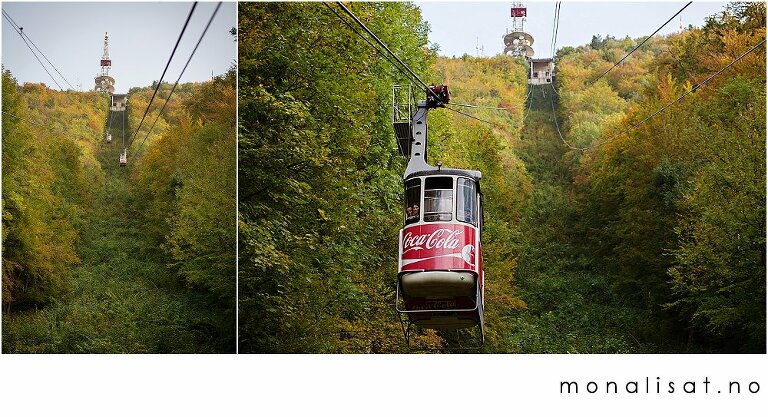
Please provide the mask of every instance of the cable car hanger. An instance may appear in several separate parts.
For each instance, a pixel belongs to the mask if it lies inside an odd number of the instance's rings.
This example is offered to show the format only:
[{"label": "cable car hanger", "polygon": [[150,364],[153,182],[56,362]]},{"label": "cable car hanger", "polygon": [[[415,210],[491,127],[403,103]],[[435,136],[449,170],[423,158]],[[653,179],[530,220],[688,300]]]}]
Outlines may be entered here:
[{"label": "cable car hanger", "polygon": [[[393,86],[393,125],[400,153],[410,159],[403,178],[406,193],[405,224],[400,232],[399,261],[395,305],[408,348],[411,349],[410,340],[411,330],[414,326],[442,331],[479,328],[479,342],[471,349],[479,349],[484,342],[484,274],[482,268],[482,195],[479,188],[481,173],[473,170],[443,169],[441,163],[431,167],[427,161],[427,112],[432,109],[446,106],[450,101],[450,92],[447,86],[426,84],[341,2],[336,3],[349,16],[399,64],[394,67],[423,86],[426,97],[416,103],[416,112],[411,112],[411,86]],[[408,93],[405,101],[398,100],[398,93]],[[455,112],[483,121],[458,110],[448,108]],[[358,31],[354,32],[367,41]],[[456,350],[450,347],[440,350]],[[404,323],[403,314],[409,324]]]},{"label": "cable car hanger", "polygon": [[[400,154],[410,158],[403,177],[406,197],[404,227],[400,230],[399,247],[399,263],[396,290],[395,306],[408,349],[411,349],[411,334],[415,327],[445,331],[455,330],[460,346],[449,346],[435,350],[477,350],[484,344],[484,272],[482,268],[482,196],[479,183],[482,175],[479,171],[443,168],[441,161],[432,166],[427,161],[427,114],[430,109],[443,107],[450,102],[450,90],[446,85],[429,86],[425,99],[418,101],[415,112],[410,113],[410,84],[404,92],[404,86],[393,86],[393,124]],[[459,330],[477,327],[479,333],[477,342],[468,347],[462,346]],[[397,97],[407,93],[407,109]],[[411,114],[407,121],[403,114]]]}]

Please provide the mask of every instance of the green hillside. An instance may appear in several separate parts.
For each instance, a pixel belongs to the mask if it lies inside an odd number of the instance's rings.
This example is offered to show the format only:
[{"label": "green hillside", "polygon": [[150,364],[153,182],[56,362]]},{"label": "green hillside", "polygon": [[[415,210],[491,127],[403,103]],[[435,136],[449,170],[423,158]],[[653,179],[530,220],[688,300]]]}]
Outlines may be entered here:
[{"label": "green hillside", "polygon": [[[120,168],[117,158],[131,138],[153,89],[132,89],[128,112],[109,112],[109,97],[98,93],[57,92],[40,85],[19,86],[6,71],[3,83],[3,353],[89,353],[234,352],[234,209],[235,205],[234,152],[234,74],[206,83],[181,86],[144,146],[138,145],[149,129],[146,120],[128,154],[128,165]],[[208,235],[189,232],[194,225],[220,235],[213,249]],[[155,104],[147,119],[151,124],[160,107]],[[149,183],[164,187],[161,192],[151,189]],[[167,96],[170,86],[165,86],[159,94]],[[112,134],[112,143],[105,142],[106,133]],[[191,217],[187,214],[193,206],[197,212]],[[167,143],[178,142],[175,148]]]},{"label": "green hillside", "polygon": [[[442,58],[427,46],[427,28],[417,8],[407,3],[352,3],[348,7],[424,80],[450,85],[453,102],[501,108],[505,110],[466,108],[460,110],[482,121],[442,108],[429,113],[430,159],[449,167],[481,169],[485,196],[486,342],[485,353],[762,352],[765,345],[765,183],[765,46],[641,128],[613,137],[700,82],[765,38],[765,4],[734,5],[701,28],[653,40],[599,82],[591,82],[643,39],[594,38],[592,44],[558,51],[556,84],[527,88],[525,60],[501,56],[489,58]],[[403,161],[398,155],[391,124],[391,85],[407,83],[407,78],[322,4],[241,4],[239,18],[240,65],[240,352],[408,352],[393,308],[397,265],[397,236],[401,223]],[[445,347],[447,335],[422,329],[411,342],[421,350]]]}]

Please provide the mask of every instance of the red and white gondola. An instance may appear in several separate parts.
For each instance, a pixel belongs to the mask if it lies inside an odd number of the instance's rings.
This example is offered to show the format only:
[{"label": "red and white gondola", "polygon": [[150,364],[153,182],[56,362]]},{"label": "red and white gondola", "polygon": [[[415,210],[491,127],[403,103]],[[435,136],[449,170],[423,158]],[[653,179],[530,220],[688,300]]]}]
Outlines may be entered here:
[{"label": "red and white gondola", "polygon": [[426,158],[427,142],[427,113],[429,109],[443,106],[451,99],[446,86],[434,86],[426,99],[418,102],[417,108],[408,122],[410,129],[396,124],[407,122],[395,119],[395,129],[401,154],[411,157],[404,175],[405,194],[404,225],[400,232],[398,277],[396,293],[396,308],[399,314],[407,316],[407,324],[403,330],[410,347],[410,330],[413,325],[423,328],[442,330],[452,330],[475,327],[480,328],[480,338],[484,341],[484,278],[482,256],[483,199],[480,190],[480,171],[442,168],[440,161],[434,166],[429,165]]}]

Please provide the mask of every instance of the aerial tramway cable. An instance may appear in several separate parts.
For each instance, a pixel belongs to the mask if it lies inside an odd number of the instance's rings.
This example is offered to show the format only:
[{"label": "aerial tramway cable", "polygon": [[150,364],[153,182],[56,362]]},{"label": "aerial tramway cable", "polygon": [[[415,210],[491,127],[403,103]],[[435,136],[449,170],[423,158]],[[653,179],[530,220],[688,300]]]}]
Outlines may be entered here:
[{"label": "aerial tramway cable", "polygon": [[[43,68],[60,89],[63,90],[62,86],[55,79],[29,45],[30,42],[35,48],[55,71],[69,86],[72,90],[76,89],[72,85],[44,53],[34,42],[29,36],[14,20],[7,11],[2,10],[2,14],[11,25],[13,29],[17,32]],[[32,125],[43,127],[52,132],[62,135],[67,136],[65,133],[55,131],[44,125],[32,122],[10,113],[2,112],[8,115],[24,121]],[[111,123],[113,116],[111,109],[108,115],[108,124],[107,135],[111,129]]]},{"label": "aerial tramway cable", "polygon": [[[19,30],[22,37],[27,39],[42,56],[59,75],[70,87],[73,91],[75,89],[57,68],[47,57],[32,40],[26,32]],[[19,28],[18,24],[15,22],[5,10],[1,11],[11,23],[14,28]]]},{"label": "aerial tramway cable", "polygon": [[713,79],[754,51],[767,41],[764,39],[753,46],[731,62],[711,75],[707,78],[684,93],[674,100],[666,104],[639,122],[612,136],[608,139],[604,141],[598,142],[587,147],[576,147],[572,146],[565,141],[557,125],[557,119],[554,113],[554,102],[552,102],[553,114],[558,133],[562,141],[571,149],[584,151],[610,142],[620,136],[630,132],[662,112],[696,91],[707,84]]},{"label": "aerial tramway cable", "polygon": [[555,3],[555,8],[553,24],[553,30],[551,46],[551,56],[554,60],[556,50],[557,36],[559,28],[559,24],[560,12],[561,2],[559,1]]},{"label": "aerial tramway cable", "polygon": [[602,74],[596,79],[589,84],[593,85],[612,70],[649,40],[665,26],[673,19],[677,16],[690,5],[693,1],[690,1],[664,23],[660,27],[634,48],[622,58],[618,61],[610,68]]},{"label": "aerial tramway cable", "polygon": [[[167,63],[160,80],[157,85],[143,116],[141,122],[128,146],[132,143],[141,126],[145,118],[157,92],[164,76],[175,53],[181,39],[186,29],[198,2],[195,2],[192,7]],[[170,99],[183,74],[187,68],[191,60],[208,30],[222,3],[223,2],[219,2],[214,11],[185,65],[175,83],[170,93],[153,124],[150,132]],[[31,125],[42,127],[54,133],[65,135],[64,133],[54,131],[51,127],[38,123],[36,123],[6,111],[2,111],[3,114],[19,119]],[[123,111],[122,124],[122,137],[123,147],[126,148],[125,137],[125,112],[127,109]],[[108,132],[111,130],[112,112],[110,109],[108,119]],[[20,33],[15,24],[8,15],[3,11],[4,16],[14,27]],[[38,60],[49,75],[55,81],[53,77],[38,58]],[[137,151],[141,148],[142,142]],[[148,133],[144,140],[148,137]]]},{"label": "aerial tramway cable", "polygon": [[[356,33],[361,38],[365,41],[381,55],[385,57],[394,67],[412,81],[416,81],[424,87],[428,94],[430,94],[439,102],[443,102],[432,89],[422,80],[393,52],[352,12],[341,2],[336,3],[371,37],[393,58],[397,61],[397,64],[389,58],[378,48],[358,31],[354,29],[351,25],[328,4],[324,3],[342,22]],[[502,110],[510,110],[510,108],[477,106],[476,105],[456,103],[443,103],[444,106],[454,105],[464,107],[493,109]],[[493,125],[495,123],[478,118],[452,108],[446,107],[447,109],[476,120]]]},{"label": "aerial tramway cable", "polygon": [[170,100],[180,80],[192,59],[201,42],[206,34],[222,3],[223,2],[219,2],[216,7],[196,44],[178,77],[173,86],[166,100],[145,137],[135,152],[138,153],[146,141],[166,106]]},{"label": "aerial tramway cable", "polygon": [[526,101],[528,101],[528,102],[522,121],[524,123],[530,113],[531,106],[532,100],[533,102],[533,97],[531,97],[531,94],[534,86],[531,83],[528,94],[526,97]]},{"label": "aerial tramway cable", "polygon": [[492,122],[479,118],[476,117],[460,111],[456,109],[448,107],[444,107],[448,110],[453,111],[460,114],[478,121],[496,126],[496,124]]},{"label": "aerial tramway cable", "polygon": [[127,112],[127,108],[124,108],[123,112],[121,113],[123,114],[122,119],[122,123],[121,127],[122,131],[121,135],[123,147],[125,148],[125,113]]},{"label": "aerial tramway cable", "polygon": [[[331,5],[326,2],[322,3],[332,12],[336,15],[341,22],[356,34],[375,50],[378,55],[383,57],[399,71],[406,76],[410,82],[412,79],[408,73],[401,70],[395,62],[387,55],[389,54],[384,53],[367,38],[365,37],[334,9]],[[394,77],[393,73],[389,73],[389,75]]]},{"label": "aerial tramway cable", "polygon": [[48,75],[50,76],[54,83],[58,86],[60,90],[64,90],[61,86],[52,75],[34,51],[23,35],[21,29],[13,23],[12,23],[10,18],[8,14],[3,10],[3,15],[11,24],[13,28],[20,36],[22,40],[25,44],[30,50]]},{"label": "aerial tramway cable", "polygon": [[335,2],[364,30],[380,45],[419,83],[423,86],[427,93],[432,95],[437,101],[442,103],[442,101],[436,93],[430,89],[428,85],[423,81],[398,57],[390,49],[353,13],[340,1]]},{"label": "aerial tramway cable", "polygon": [[687,96],[695,92],[700,88],[704,86],[717,76],[755,50],[766,42],[764,38],[762,41],[752,47],[730,63],[713,74],[706,79],[689,90],[671,102],[663,106],[659,109],[639,122],[633,125],[621,132],[600,143],[601,144],[607,143],[618,137],[635,129],[663,111],[675,104]]},{"label": "aerial tramway cable", "polygon": [[469,104],[455,103],[454,103],[449,103],[446,105],[451,106],[455,106],[473,108],[481,109],[502,110],[512,110],[516,108],[512,107],[505,107],[483,106]]},{"label": "aerial tramway cable", "polygon": [[564,138],[559,127],[559,124],[557,119],[557,115],[554,104],[554,98],[556,91],[551,83],[550,85],[552,89],[555,94],[551,95],[550,99],[552,111],[552,116],[555,124],[556,130],[560,138],[564,145],[570,149],[574,150],[585,151],[596,145],[594,145],[587,147],[580,147],[574,146],[567,142]]},{"label": "aerial tramway cable", "polygon": [[134,141],[146,117],[154,99],[162,83],[164,77],[173,58],[194,11],[198,3],[199,2],[195,2],[192,6],[186,20],[164,69],[163,73],[158,81],[152,96],[149,102],[142,118],[132,138],[128,144],[129,148]]}]

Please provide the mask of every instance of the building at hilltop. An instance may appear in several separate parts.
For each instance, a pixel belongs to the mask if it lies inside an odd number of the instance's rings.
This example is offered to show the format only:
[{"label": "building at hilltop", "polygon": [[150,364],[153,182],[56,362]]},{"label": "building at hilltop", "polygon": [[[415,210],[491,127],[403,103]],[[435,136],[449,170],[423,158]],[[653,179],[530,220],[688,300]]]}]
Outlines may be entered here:
[{"label": "building at hilltop", "polygon": [[554,63],[552,58],[543,58],[541,59],[529,59],[529,63],[530,65],[528,78],[531,85],[551,84],[554,77]]},{"label": "building at hilltop", "polygon": [[125,111],[128,101],[126,94],[112,94],[111,96],[110,111]]}]

